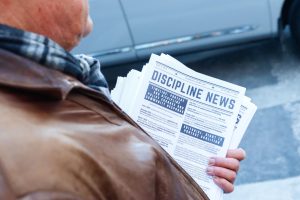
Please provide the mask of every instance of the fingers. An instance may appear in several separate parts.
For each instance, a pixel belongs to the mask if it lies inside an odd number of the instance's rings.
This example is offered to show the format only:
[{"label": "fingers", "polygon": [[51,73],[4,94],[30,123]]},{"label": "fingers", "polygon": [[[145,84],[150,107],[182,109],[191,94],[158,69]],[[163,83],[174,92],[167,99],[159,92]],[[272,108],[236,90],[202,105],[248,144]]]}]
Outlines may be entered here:
[{"label": "fingers", "polygon": [[234,185],[225,179],[217,177],[213,177],[214,182],[222,189],[223,189],[224,193],[230,193],[234,191]]},{"label": "fingers", "polygon": [[207,169],[207,174],[214,177],[219,177],[225,179],[231,183],[233,183],[235,181],[236,177],[236,172],[233,171],[225,168],[212,166],[209,166]]},{"label": "fingers", "polygon": [[240,161],[244,160],[246,157],[246,153],[243,149],[239,148],[240,149],[228,150],[226,157],[228,158],[232,158],[236,159]]},{"label": "fingers", "polygon": [[236,178],[238,170],[239,170],[240,166],[240,161],[244,160],[246,157],[246,152],[242,149],[237,149],[233,150],[228,150],[226,158],[222,158],[218,157],[212,158],[209,159],[209,165],[207,169],[207,174],[213,177],[214,182],[226,193],[230,193],[234,190],[234,186],[233,184]]},{"label": "fingers", "polygon": [[234,190],[234,186],[233,184],[235,180],[237,175],[237,171],[239,170],[239,162],[237,159],[231,158],[213,158],[209,160],[209,165],[207,169],[207,174],[214,177],[213,178],[214,182],[226,193],[230,193]]},{"label": "fingers", "polygon": [[209,165],[212,166],[216,166],[232,170],[236,172],[238,171],[240,166],[240,162],[236,159],[232,158],[223,158],[218,157],[214,158],[211,158],[209,161]]}]

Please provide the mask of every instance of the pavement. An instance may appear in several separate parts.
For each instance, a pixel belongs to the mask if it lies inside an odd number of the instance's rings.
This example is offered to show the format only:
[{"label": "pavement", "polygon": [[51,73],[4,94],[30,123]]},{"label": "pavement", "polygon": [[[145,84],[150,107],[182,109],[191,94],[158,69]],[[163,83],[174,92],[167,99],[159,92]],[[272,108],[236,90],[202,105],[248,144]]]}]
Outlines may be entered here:
[{"label": "pavement", "polygon": [[199,61],[195,60],[186,65],[200,72],[231,82],[238,84],[247,88],[247,94],[258,107],[258,110],[246,133],[241,145],[247,152],[247,159],[242,162],[240,172],[237,179],[235,191],[231,194],[225,196],[224,200],[296,200],[300,199],[300,52],[288,32],[287,32],[281,41],[277,40],[266,41],[255,45],[228,52],[210,56]]},{"label": "pavement", "polygon": [[[250,46],[241,46],[237,48],[210,52],[200,52],[177,57],[178,59],[191,68],[199,72],[246,87],[247,91],[246,93],[259,108],[251,123],[240,146],[245,149],[247,153],[247,159],[241,163],[241,168],[236,183],[236,187],[234,192],[225,196],[224,200],[296,200],[300,199],[300,52],[287,31],[281,41],[275,39],[254,44]],[[126,74],[129,68],[123,67],[119,74]],[[136,63],[137,68],[143,65]]]}]

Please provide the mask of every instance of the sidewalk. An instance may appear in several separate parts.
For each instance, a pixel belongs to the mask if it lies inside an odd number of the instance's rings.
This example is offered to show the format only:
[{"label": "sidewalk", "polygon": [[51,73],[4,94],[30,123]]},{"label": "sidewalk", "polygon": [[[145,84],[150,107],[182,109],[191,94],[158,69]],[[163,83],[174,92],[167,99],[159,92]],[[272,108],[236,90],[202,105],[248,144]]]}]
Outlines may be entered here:
[{"label": "sidewalk", "polygon": [[259,44],[254,47],[226,53],[206,58],[194,63],[185,63],[190,67],[205,74],[247,87],[247,96],[251,97],[254,103],[258,106],[258,110],[247,131],[241,145],[247,151],[247,159],[241,163],[241,167],[236,182],[237,186],[233,194],[225,195],[224,200],[300,200],[300,49],[296,48],[293,40],[287,35],[281,43],[275,41],[271,41]]},{"label": "sidewalk", "polygon": [[234,193],[230,194],[224,196],[224,200],[296,200],[300,199],[300,176],[292,178],[291,178],[273,181],[259,182],[257,183],[241,185],[236,187]]}]

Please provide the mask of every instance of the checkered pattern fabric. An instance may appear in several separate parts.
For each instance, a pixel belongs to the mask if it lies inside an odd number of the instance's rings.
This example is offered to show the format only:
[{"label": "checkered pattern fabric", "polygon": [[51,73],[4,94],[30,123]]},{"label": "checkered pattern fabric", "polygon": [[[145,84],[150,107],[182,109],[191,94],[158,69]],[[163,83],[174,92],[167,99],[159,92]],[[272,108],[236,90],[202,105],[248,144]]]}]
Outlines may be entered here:
[{"label": "checkered pattern fabric", "polygon": [[84,55],[74,56],[68,52],[56,43],[50,39],[44,36],[29,32],[27,32],[4,25],[0,24],[0,48],[14,53],[27,58],[36,62],[48,68],[58,70],[64,73],[76,78],[84,84],[88,86],[93,89],[101,91],[109,97],[108,85],[101,71],[100,67],[100,63],[97,59]]}]

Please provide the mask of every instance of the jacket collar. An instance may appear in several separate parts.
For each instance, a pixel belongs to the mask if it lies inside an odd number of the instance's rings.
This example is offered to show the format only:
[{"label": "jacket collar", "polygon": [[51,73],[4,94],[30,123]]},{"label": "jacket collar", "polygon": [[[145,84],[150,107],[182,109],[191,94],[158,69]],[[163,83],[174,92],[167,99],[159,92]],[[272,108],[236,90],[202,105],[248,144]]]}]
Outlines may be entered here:
[{"label": "jacket collar", "polygon": [[19,56],[10,52],[0,49],[0,85],[28,91],[41,93],[48,96],[58,99],[62,100],[66,99],[69,93],[74,89],[82,91],[86,94],[90,94],[92,96],[102,96],[100,98],[110,102],[111,100],[106,97],[103,93],[92,89],[86,86],[74,78],[52,69],[49,69],[39,64],[25,58]]}]

